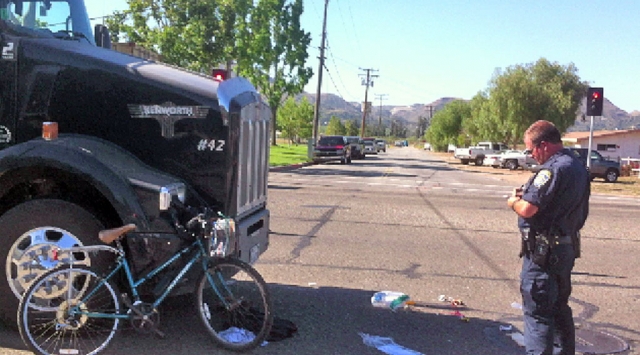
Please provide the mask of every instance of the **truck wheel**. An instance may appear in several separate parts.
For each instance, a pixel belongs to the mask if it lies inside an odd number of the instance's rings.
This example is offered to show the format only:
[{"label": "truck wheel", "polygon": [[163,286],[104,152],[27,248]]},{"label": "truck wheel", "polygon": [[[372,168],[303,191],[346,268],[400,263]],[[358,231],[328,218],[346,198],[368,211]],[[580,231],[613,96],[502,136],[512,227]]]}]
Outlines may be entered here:
[{"label": "truck wheel", "polygon": [[506,160],[505,167],[506,167],[510,170],[517,170],[518,168],[518,164],[516,160],[508,160],[507,162]]},{"label": "truck wheel", "polygon": [[469,164],[469,160],[467,159],[461,159],[461,163],[464,165],[468,165]]},{"label": "truck wheel", "polygon": [[475,161],[475,165],[478,166],[484,165],[483,164],[484,157],[483,156],[479,156],[477,157],[476,157]]},{"label": "truck wheel", "polygon": [[[16,312],[19,302],[19,298],[29,287],[36,277],[56,267],[60,261],[51,259],[51,248],[55,246],[62,248],[80,245],[100,244],[97,233],[105,227],[93,215],[76,205],[62,200],[46,199],[38,199],[19,204],[0,217],[0,263],[5,264],[5,272],[0,275],[0,319],[8,326],[16,328]],[[96,271],[103,270],[112,262],[111,255],[92,254],[90,259],[88,254],[77,253],[73,256],[75,264],[90,266]]]},{"label": "truck wheel", "polygon": [[619,174],[615,169],[608,169],[606,172],[605,177],[605,181],[611,183],[616,182],[618,178]]}]

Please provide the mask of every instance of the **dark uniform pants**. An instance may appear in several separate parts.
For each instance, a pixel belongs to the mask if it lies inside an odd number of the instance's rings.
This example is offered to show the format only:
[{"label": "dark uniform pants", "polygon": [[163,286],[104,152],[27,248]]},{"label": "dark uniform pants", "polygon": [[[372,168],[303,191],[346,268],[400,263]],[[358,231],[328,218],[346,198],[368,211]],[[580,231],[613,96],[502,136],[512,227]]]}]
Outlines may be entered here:
[{"label": "dark uniform pants", "polygon": [[524,340],[527,355],[552,355],[553,351],[554,339],[563,350],[559,353],[563,355],[575,355],[575,330],[571,308],[569,307],[568,302],[571,292],[571,272],[575,261],[573,245],[556,245],[551,252],[549,265],[543,268],[534,263],[528,256],[524,255],[521,276],[521,292],[523,300],[524,322]]}]

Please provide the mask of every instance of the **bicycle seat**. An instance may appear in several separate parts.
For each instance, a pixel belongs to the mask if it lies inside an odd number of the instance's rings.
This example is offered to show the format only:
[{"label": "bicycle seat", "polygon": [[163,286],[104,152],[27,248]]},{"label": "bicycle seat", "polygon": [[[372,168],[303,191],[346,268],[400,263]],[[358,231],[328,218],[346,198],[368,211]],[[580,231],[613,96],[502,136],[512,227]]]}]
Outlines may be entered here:
[{"label": "bicycle seat", "polygon": [[101,241],[106,244],[110,244],[115,241],[120,239],[127,233],[136,229],[136,225],[132,223],[119,227],[100,231],[98,236]]}]

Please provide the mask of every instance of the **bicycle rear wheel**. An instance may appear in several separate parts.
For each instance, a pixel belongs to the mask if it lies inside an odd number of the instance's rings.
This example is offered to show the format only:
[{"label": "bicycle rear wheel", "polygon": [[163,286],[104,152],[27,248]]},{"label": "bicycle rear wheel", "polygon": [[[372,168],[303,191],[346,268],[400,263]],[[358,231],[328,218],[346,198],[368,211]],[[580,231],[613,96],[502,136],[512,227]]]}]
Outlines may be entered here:
[{"label": "bicycle rear wheel", "polygon": [[272,305],[269,291],[265,282],[261,276],[251,265],[236,259],[213,260],[211,267],[200,278],[197,284],[196,299],[197,312],[205,327],[216,344],[228,350],[241,351],[252,349],[262,344],[270,332],[273,321]]},{"label": "bicycle rear wheel", "polygon": [[[63,267],[49,271],[38,278],[24,294],[18,309],[18,325],[22,341],[36,354],[96,354],[105,348],[112,339],[119,324],[119,319],[112,317],[120,312],[120,304],[116,287],[86,267]],[[100,314],[100,319],[87,313]]]}]

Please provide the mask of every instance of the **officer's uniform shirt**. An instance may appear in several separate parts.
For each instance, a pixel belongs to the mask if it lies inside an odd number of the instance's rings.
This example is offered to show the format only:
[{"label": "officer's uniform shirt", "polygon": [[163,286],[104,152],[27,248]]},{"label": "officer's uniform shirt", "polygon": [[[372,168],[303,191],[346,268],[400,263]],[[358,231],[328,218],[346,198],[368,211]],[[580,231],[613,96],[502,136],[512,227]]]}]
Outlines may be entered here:
[{"label": "officer's uniform shirt", "polygon": [[[538,212],[533,216],[529,218],[520,217],[518,224],[520,229],[531,228],[537,231],[544,232],[553,227],[552,233],[559,236],[565,236],[575,234],[583,225],[588,215],[588,194],[590,194],[590,182],[589,175],[583,163],[579,160],[568,150],[562,149],[547,160],[536,174],[532,176],[523,187],[522,199],[538,207]],[[569,211],[576,211],[569,215]]]}]

